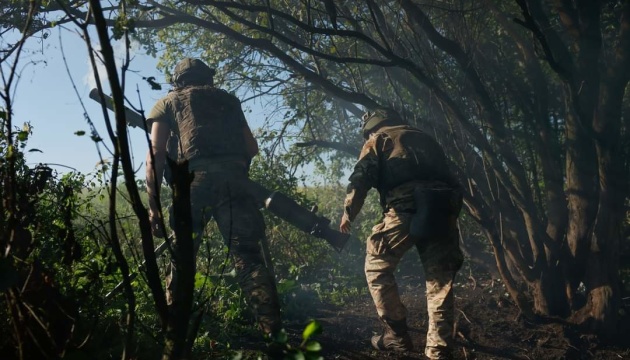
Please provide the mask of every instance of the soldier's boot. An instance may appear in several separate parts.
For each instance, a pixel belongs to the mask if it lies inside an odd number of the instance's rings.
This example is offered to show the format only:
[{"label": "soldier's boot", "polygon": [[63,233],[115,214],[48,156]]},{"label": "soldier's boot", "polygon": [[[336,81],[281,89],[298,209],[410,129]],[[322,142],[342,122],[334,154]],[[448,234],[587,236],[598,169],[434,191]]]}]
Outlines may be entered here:
[{"label": "soldier's boot", "polygon": [[260,307],[257,310],[257,321],[262,332],[264,334],[271,337],[275,336],[281,331],[282,327],[282,322],[281,322],[279,306],[276,304],[268,304],[267,309]]},{"label": "soldier's boot", "polygon": [[[256,310],[256,318],[260,329],[264,336],[267,343],[266,353],[269,359],[283,359],[286,346],[285,342],[278,340],[280,339],[279,335],[282,331],[282,325],[279,305],[277,301],[273,301],[273,295],[271,301],[263,305],[259,305]],[[275,293],[275,287],[271,291]],[[271,289],[267,289],[268,292]]]},{"label": "soldier's boot", "polygon": [[382,334],[371,337],[371,343],[373,347],[378,350],[409,351],[413,350],[413,344],[407,328],[406,319],[398,320],[396,321],[382,317],[381,320],[384,325],[384,330]]}]

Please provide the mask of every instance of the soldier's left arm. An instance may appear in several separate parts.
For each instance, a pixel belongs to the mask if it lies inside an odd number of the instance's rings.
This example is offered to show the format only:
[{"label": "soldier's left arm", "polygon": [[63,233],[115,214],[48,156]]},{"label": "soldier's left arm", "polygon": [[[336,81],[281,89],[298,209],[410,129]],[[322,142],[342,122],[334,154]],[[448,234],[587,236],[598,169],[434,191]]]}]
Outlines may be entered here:
[{"label": "soldier's left arm", "polygon": [[376,188],[378,184],[379,168],[379,154],[378,150],[379,136],[372,135],[365,143],[362,149],[361,153],[352,173],[349,178],[349,182],[344,203],[344,216],[349,221],[353,221],[361,210],[368,192],[372,188]]}]

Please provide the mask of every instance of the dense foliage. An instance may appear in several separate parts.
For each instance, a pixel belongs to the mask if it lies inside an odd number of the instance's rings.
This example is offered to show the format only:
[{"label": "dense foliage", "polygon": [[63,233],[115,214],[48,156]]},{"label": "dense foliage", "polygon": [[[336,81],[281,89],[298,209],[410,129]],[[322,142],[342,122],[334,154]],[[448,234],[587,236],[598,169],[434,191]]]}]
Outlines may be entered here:
[{"label": "dense foliage", "polygon": [[[38,309],[31,322],[25,324],[25,334],[37,331],[57,334],[61,339],[50,349],[35,345],[44,338],[40,335],[19,339],[13,330],[17,320],[11,317],[10,295],[3,299],[2,316],[2,352],[16,358],[16,345],[23,341],[23,358],[66,353],[66,357],[106,359],[122,353],[127,301],[123,292],[113,290],[121,280],[120,269],[110,246],[112,240],[108,230],[108,186],[104,172],[90,177],[72,172],[60,177],[44,166],[29,170],[22,162],[16,178],[19,185],[19,219],[23,220],[25,235],[14,243],[10,256],[2,259],[2,291],[15,288],[27,289],[15,295],[24,306]],[[343,255],[337,254],[320,239],[316,239],[265,213],[268,230],[268,239],[273,257],[286,321],[307,324],[310,312],[322,301],[342,303],[346,297],[365,292],[361,269],[362,259],[357,249],[364,245],[356,238]],[[208,227],[198,262],[198,272],[195,279],[195,307],[206,312],[193,350],[198,354],[227,355],[231,353],[229,342],[236,337],[256,333],[239,287],[236,283],[226,246],[212,221]],[[326,188],[303,188],[279,163],[272,167],[262,158],[254,162],[251,175],[278,180],[265,184],[294,197],[307,207],[317,201],[323,214],[338,215],[340,191]],[[136,297],[138,352],[145,358],[153,358],[161,354],[159,322],[153,308],[150,292],[140,270],[132,270],[137,274],[132,283]],[[140,269],[142,259],[137,221],[125,193],[119,192],[115,219],[123,251],[133,269]],[[54,294],[45,305],[38,302],[43,292]],[[171,203],[168,188],[164,188],[163,196],[165,208]],[[161,256],[160,267],[165,272],[168,255]],[[62,322],[55,322],[55,317],[69,316]],[[40,272],[43,279],[34,279],[34,272]],[[363,237],[365,231],[356,234]]]}]

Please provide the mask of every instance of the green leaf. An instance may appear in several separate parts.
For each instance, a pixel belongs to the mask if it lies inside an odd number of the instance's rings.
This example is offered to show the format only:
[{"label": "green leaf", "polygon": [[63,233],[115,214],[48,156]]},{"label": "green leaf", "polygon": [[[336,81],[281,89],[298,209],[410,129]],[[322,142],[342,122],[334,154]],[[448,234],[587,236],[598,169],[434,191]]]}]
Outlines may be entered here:
[{"label": "green leaf", "polygon": [[39,149],[35,148],[32,149],[28,150],[28,152],[37,152],[42,153],[44,152]]},{"label": "green leaf", "polygon": [[306,360],[305,356],[304,355],[301,351],[296,351],[295,353],[291,354],[291,356],[290,358],[294,360]]},{"label": "green leaf", "polygon": [[211,278],[209,277],[204,276],[200,273],[196,273],[195,276],[195,281],[194,285],[195,289],[200,289],[204,286],[209,287],[215,286]]},{"label": "green leaf", "polygon": [[310,337],[321,333],[322,329],[321,325],[318,321],[314,320],[313,319],[306,327],[303,332],[303,338],[305,341],[310,338]]},{"label": "green leaf", "polygon": [[277,289],[278,293],[283,294],[287,293],[295,289],[298,285],[296,281],[292,280],[285,279],[281,279],[278,283]]},{"label": "green leaf", "polygon": [[85,131],[81,130],[77,131],[74,134],[78,136],[83,136],[87,133]]},{"label": "green leaf", "polygon": [[318,352],[322,350],[322,347],[320,343],[316,341],[311,341],[306,344],[305,349],[310,352]]},{"label": "green leaf", "polygon": [[28,131],[21,130],[23,131],[18,132],[17,136],[17,140],[21,142],[25,142],[28,138],[29,132],[28,134]]}]

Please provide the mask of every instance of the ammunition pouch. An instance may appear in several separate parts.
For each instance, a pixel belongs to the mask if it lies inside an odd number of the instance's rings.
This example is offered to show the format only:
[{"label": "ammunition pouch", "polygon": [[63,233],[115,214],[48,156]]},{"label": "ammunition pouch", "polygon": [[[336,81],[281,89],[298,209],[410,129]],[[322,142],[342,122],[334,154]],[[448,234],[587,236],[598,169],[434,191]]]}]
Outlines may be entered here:
[{"label": "ammunition pouch", "polygon": [[413,194],[416,210],[411,220],[409,235],[419,240],[438,239],[448,236],[451,217],[457,217],[461,209],[462,203],[462,194],[459,189],[447,188],[433,188],[415,187]]}]

